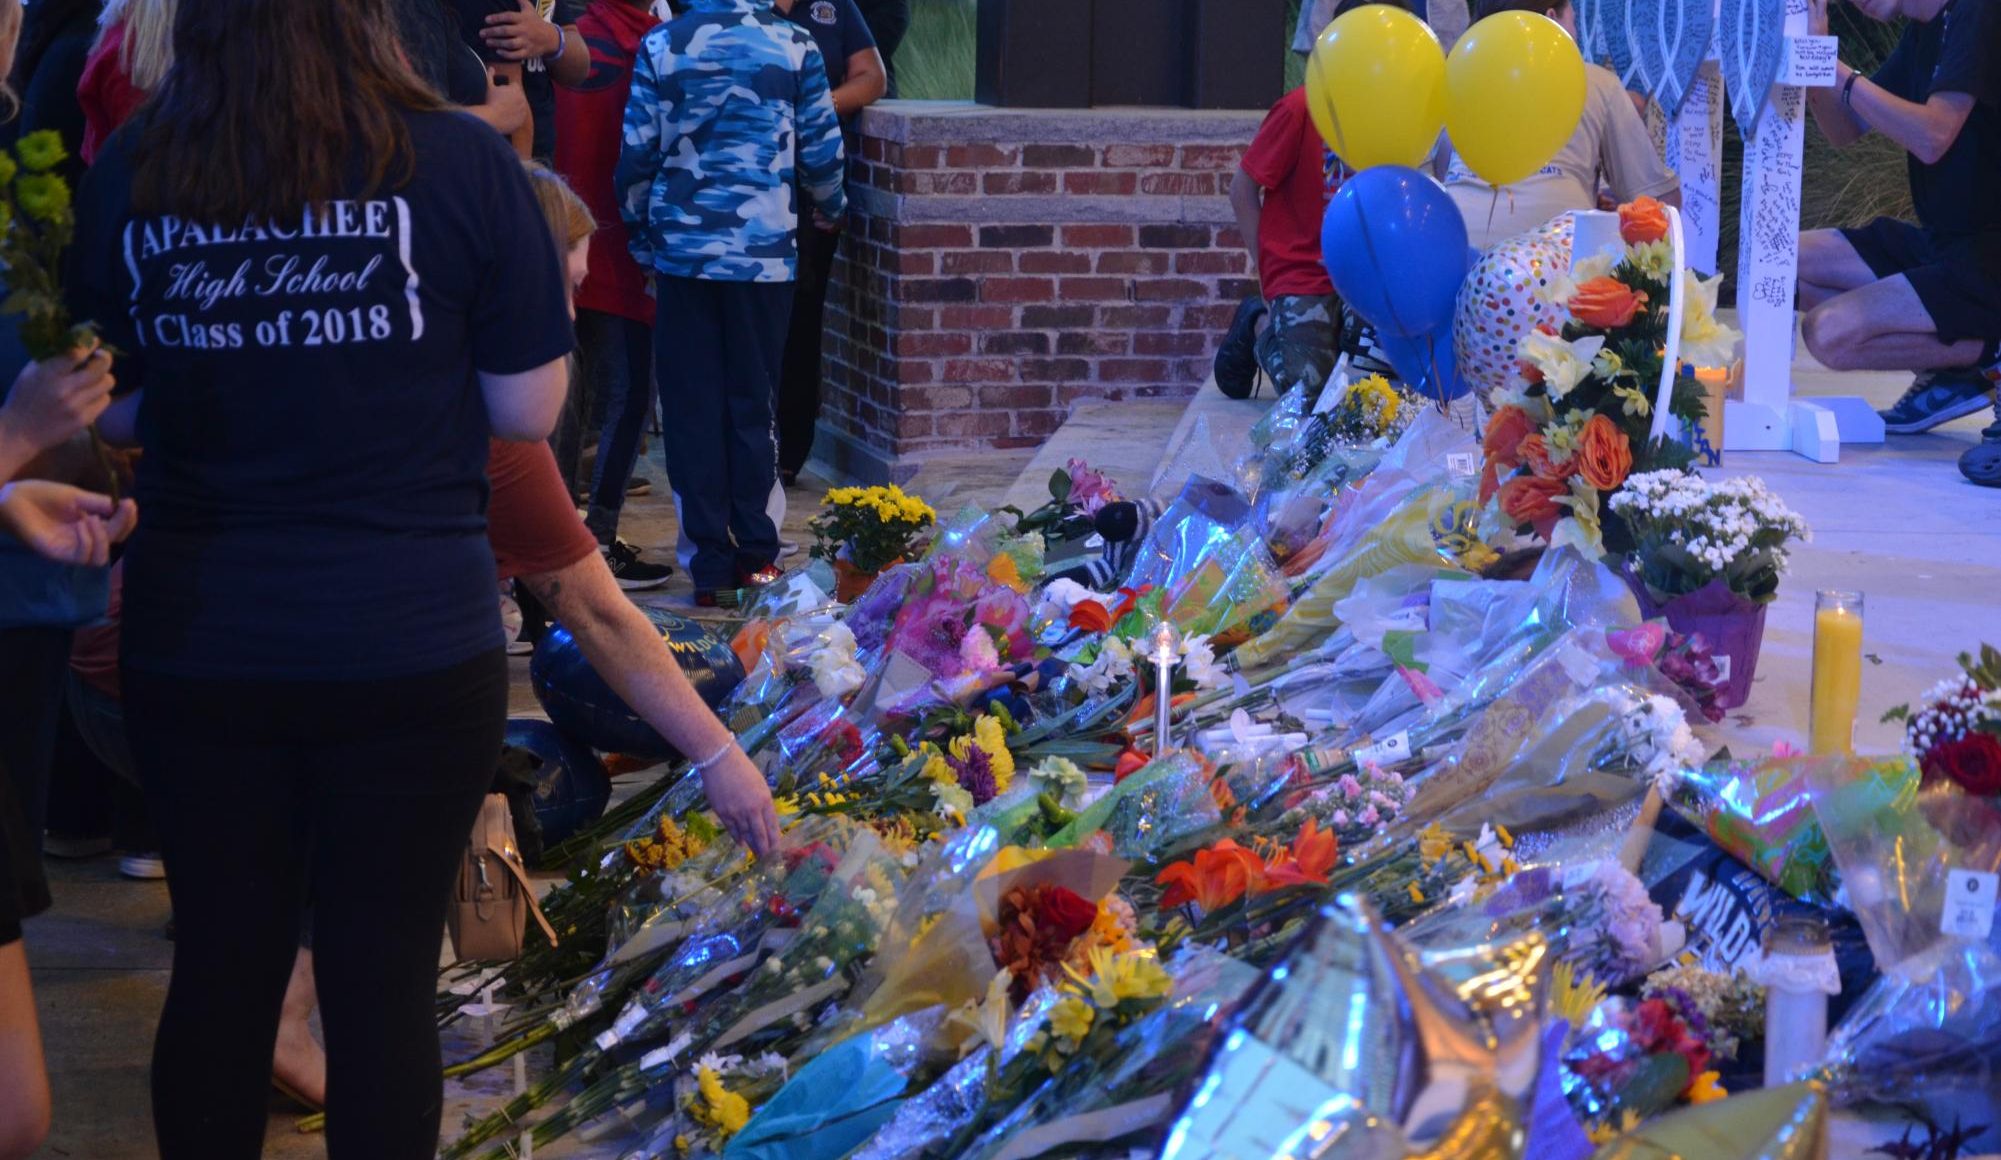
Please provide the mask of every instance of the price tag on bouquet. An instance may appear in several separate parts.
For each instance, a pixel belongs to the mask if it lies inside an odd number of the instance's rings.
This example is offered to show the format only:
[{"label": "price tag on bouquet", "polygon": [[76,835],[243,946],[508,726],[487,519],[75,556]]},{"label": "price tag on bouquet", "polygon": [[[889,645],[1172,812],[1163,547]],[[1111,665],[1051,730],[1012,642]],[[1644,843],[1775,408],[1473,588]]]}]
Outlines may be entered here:
[{"label": "price tag on bouquet", "polygon": [[1473,477],[1480,473],[1482,464],[1479,456],[1470,452],[1451,452],[1446,457],[1448,472],[1457,477]]},{"label": "price tag on bouquet", "polygon": [[1407,731],[1400,731],[1390,736],[1356,751],[1353,756],[1357,764],[1370,763],[1386,768],[1407,761],[1411,755],[1410,740]]},{"label": "price tag on bouquet", "polygon": [[1992,930],[1997,902],[1997,888],[2001,886],[2001,876],[1991,873],[1952,868],[1948,873],[1947,896],[1941,919],[1942,933],[1979,940],[1985,940]]}]

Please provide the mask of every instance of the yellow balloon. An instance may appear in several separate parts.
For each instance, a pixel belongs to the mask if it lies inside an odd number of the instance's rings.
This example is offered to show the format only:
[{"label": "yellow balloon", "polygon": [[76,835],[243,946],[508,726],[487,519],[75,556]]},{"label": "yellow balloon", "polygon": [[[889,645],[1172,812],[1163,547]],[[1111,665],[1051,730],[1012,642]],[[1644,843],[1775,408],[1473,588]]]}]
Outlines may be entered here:
[{"label": "yellow balloon", "polygon": [[1582,59],[1574,41],[1557,22],[1539,14],[1513,11],[1495,14],[1473,25],[1456,44],[1445,66],[1446,126],[1454,149],[1473,172],[1493,186],[1511,185],[1535,173],[1553,159],[1576,131],[1584,106],[1587,83]]},{"label": "yellow balloon", "polygon": [[1353,170],[1386,164],[1416,167],[1433,153],[1444,121],[1445,55],[1435,35],[1422,19],[1389,4],[1368,4],[1340,16],[1321,33],[1308,64],[1306,84],[1308,109],[1325,142]]}]

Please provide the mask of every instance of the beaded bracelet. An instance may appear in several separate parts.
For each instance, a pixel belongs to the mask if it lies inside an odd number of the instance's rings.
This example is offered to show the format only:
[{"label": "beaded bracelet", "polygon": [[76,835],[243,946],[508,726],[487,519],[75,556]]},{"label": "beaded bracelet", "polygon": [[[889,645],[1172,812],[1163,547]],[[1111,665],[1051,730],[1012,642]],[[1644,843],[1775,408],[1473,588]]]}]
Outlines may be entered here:
[{"label": "beaded bracelet", "polygon": [[696,763],[691,767],[691,771],[698,774],[703,772],[721,758],[737,744],[733,737],[722,744],[707,757]]}]

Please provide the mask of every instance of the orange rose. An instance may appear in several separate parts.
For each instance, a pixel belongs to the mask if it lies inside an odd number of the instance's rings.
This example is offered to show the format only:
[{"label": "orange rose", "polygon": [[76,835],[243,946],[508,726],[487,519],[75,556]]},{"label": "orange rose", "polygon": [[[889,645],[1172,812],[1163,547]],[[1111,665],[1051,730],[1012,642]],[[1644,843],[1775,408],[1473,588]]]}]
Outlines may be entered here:
[{"label": "orange rose", "polygon": [[1669,225],[1663,204],[1650,197],[1642,197],[1618,208],[1621,238],[1628,245],[1646,244],[1663,239],[1668,235]]},{"label": "orange rose", "polygon": [[1605,276],[1592,279],[1579,286],[1568,303],[1571,314],[1586,326],[1606,330],[1617,329],[1629,325],[1647,301],[1646,293],[1633,291],[1613,277]]},{"label": "orange rose", "polygon": [[1513,467],[1520,465],[1519,446],[1523,439],[1536,430],[1535,422],[1520,407],[1502,406],[1495,411],[1490,419],[1483,438],[1483,450],[1488,461],[1504,467]]},{"label": "orange rose", "polygon": [[1577,466],[1574,458],[1559,466],[1552,461],[1545,437],[1539,433],[1530,435],[1521,442],[1520,449],[1522,460],[1536,476],[1556,480],[1566,479],[1577,471]]},{"label": "orange rose", "polygon": [[1573,461],[1585,482],[1599,491],[1612,491],[1622,484],[1632,469],[1632,454],[1628,437],[1612,420],[1602,414],[1594,414],[1580,431],[1578,451]]},{"label": "orange rose", "polygon": [[1505,516],[1516,524],[1535,524],[1552,523],[1564,513],[1552,501],[1557,497],[1568,493],[1568,486],[1562,480],[1550,479],[1532,475],[1512,477],[1500,487],[1499,494],[1500,507]]}]

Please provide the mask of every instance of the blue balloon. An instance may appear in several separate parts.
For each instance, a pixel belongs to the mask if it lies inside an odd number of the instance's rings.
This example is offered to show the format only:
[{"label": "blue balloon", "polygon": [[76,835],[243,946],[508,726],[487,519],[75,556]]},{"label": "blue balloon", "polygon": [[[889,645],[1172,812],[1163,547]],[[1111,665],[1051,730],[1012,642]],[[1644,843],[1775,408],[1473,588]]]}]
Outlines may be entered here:
[{"label": "blue balloon", "polygon": [[[571,633],[559,625],[553,626],[537,646],[530,668],[531,687],[544,711],[561,730],[600,751],[662,761],[678,760],[682,755],[622,701],[585,658]],[[727,642],[701,623],[659,608],[642,608],[659,631],[690,681],[711,709],[718,707],[744,678],[744,669]]]},{"label": "blue balloon", "polygon": [[1467,394],[1470,385],[1459,375],[1454,344],[1449,327],[1430,334],[1414,337],[1378,333],[1377,342],[1389,358],[1404,386],[1413,393],[1435,402],[1449,402]]},{"label": "blue balloon", "polygon": [[540,825],[545,848],[562,842],[603,815],[610,795],[611,783],[603,764],[589,746],[567,735],[548,722],[530,718],[514,718],[507,721],[505,744],[531,752],[542,761],[536,772],[531,802]]},{"label": "blue balloon", "polygon": [[1458,291],[1468,269],[1469,238],[1460,210],[1443,188],[1428,175],[1401,166],[1375,166],[1348,179],[1330,200],[1323,223],[1323,259],[1338,296],[1383,335],[1418,336],[1439,330],[1452,320]]}]

